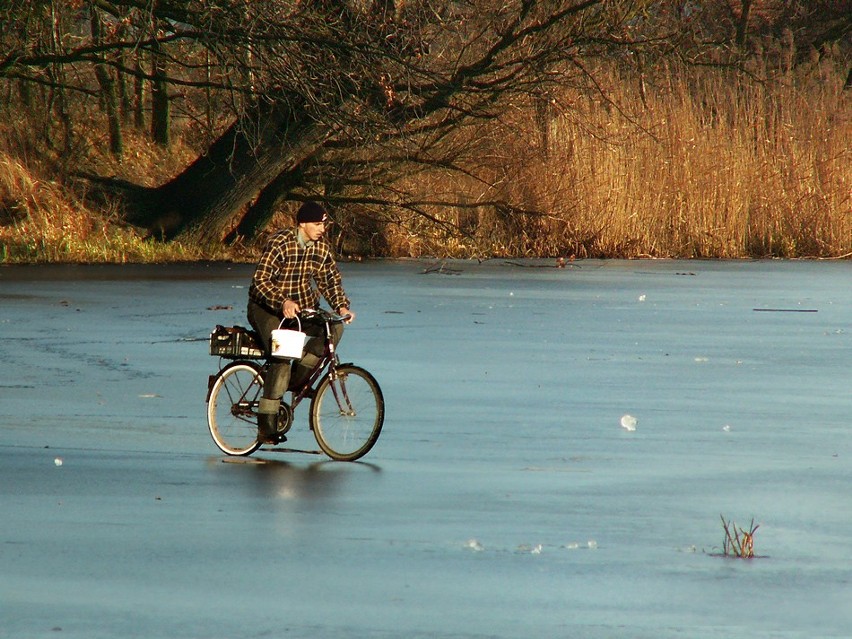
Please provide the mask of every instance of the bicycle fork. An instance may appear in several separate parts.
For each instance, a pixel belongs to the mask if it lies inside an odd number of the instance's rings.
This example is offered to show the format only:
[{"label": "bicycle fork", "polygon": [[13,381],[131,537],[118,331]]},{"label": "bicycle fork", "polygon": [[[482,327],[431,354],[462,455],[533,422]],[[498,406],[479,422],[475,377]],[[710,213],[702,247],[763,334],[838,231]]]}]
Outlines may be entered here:
[{"label": "bicycle fork", "polygon": [[354,417],[356,413],[346,390],[345,379],[345,375],[341,375],[335,370],[330,375],[330,386],[341,415],[345,416]]}]

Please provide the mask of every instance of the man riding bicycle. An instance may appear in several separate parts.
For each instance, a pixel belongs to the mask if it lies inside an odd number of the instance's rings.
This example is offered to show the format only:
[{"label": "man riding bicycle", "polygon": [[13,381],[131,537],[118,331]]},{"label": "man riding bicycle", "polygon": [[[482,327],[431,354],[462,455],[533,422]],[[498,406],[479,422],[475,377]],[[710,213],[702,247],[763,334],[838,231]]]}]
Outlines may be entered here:
[{"label": "man riding bicycle", "polygon": [[[297,212],[296,227],[282,230],[272,236],[265,247],[252,279],[247,310],[248,321],[262,338],[267,356],[271,351],[271,332],[279,327],[282,319],[294,319],[302,309],[317,308],[321,294],[339,315],[349,316],[347,323],[354,319],[354,314],[349,310],[350,302],[342,286],[342,279],[329,244],[323,237],[330,222],[326,209],[316,201],[306,201]],[[278,434],[277,419],[281,400],[290,385],[291,360],[273,360],[263,386],[263,394],[258,407],[258,442],[275,444],[284,439],[283,434]],[[309,339],[303,358],[296,363],[294,375],[297,380],[307,374],[322,354],[321,340]],[[311,338],[322,335],[322,326],[307,323],[301,328]],[[343,333],[343,324],[335,324],[333,338],[336,346]]]}]

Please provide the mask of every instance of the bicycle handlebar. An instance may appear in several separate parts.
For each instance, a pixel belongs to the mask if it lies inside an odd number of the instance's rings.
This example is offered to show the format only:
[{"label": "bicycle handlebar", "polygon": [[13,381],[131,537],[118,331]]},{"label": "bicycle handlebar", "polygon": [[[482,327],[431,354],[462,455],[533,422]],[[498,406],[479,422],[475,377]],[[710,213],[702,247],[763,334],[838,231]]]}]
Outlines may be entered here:
[{"label": "bicycle handlebar", "polygon": [[342,316],[319,308],[315,309],[311,308],[301,309],[299,315],[306,320],[315,317],[319,317],[333,324],[340,323],[344,323],[352,317],[351,315],[346,315]]}]

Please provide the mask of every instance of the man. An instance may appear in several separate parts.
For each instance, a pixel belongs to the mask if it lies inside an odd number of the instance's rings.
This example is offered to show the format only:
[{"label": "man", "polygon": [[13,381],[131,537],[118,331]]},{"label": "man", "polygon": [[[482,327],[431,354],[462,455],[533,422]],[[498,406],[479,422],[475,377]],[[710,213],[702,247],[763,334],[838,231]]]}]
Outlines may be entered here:
[{"label": "man", "polygon": [[[247,312],[248,321],[261,336],[268,354],[271,350],[271,332],[279,326],[282,318],[294,319],[301,310],[318,306],[320,293],[337,313],[349,317],[348,323],[354,319],[354,314],[349,310],[350,302],[342,286],[341,277],[328,242],[322,238],[330,222],[326,210],[318,202],[306,201],[297,212],[296,227],[282,230],[271,237],[265,248],[252,279]],[[273,359],[264,383],[263,395],[258,408],[258,442],[275,444],[285,438],[278,431],[277,417],[281,400],[289,385],[291,373],[291,361]],[[317,362],[322,351],[316,340],[310,339],[305,354],[296,367],[296,375],[304,376]],[[310,336],[320,336],[320,327],[303,325],[302,330]],[[333,338],[336,345],[343,332],[342,325],[336,324]]]}]

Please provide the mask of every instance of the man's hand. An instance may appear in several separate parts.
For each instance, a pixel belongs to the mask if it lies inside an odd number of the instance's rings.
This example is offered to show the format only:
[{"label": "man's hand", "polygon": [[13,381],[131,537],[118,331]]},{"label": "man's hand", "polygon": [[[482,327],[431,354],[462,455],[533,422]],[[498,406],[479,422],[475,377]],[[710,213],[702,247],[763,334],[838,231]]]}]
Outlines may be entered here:
[{"label": "man's hand", "polygon": [[300,311],[300,306],[294,301],[289,299],[285,301],[283,307],[283,314],[285,318],[290,319],[295,318]]},{"label": "man's hand", "polygon": [[340,307],[337,311],[338,315],[343,316],[348,316],[348,319],[346,321],[347,324],[352,322],[355,318],[355,314],[346,307]]}]

